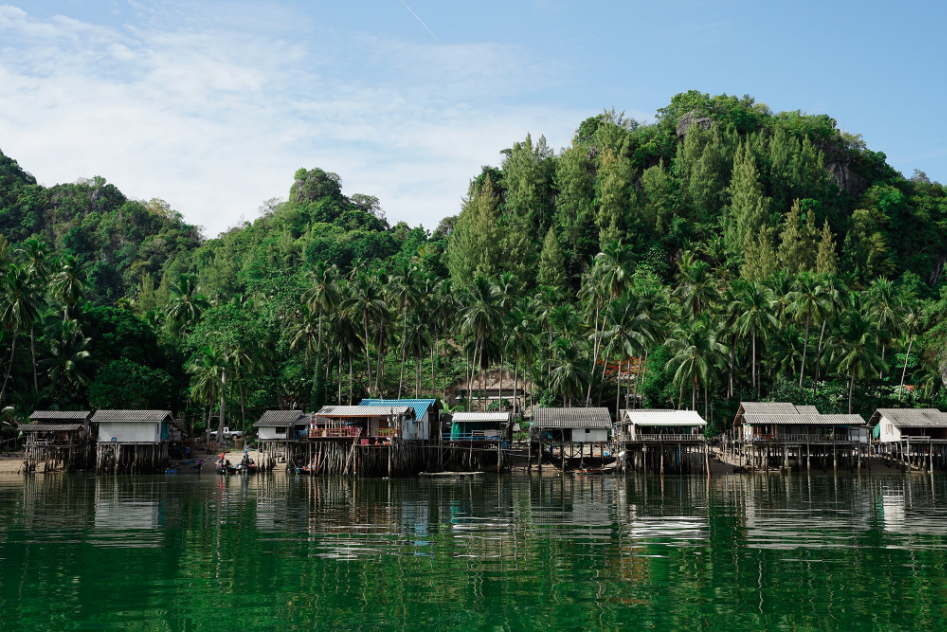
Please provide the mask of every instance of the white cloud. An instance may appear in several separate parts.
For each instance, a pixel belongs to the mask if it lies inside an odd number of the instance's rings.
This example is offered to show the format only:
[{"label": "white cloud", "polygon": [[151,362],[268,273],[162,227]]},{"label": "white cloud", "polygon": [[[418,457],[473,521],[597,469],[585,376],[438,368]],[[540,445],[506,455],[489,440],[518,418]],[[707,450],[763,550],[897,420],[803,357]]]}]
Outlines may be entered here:
[{"label": "white cloud", "polygon": [[101,174],[133,198],[161,197],[212,236],[244,217],[253,217],[262,199],[286,195],[296,168],[318,166],[341,174],[346,192],[378,195],[390,219],[433,228],[442,217],[456,212],[469,178],[484,164],[499,162],[499,151],[529,133],[545,133],[555,148],[566,144],[579,121],[589,113],[521,103],[557,83],[553,68],[532,63],[518,48],[491,43],[419,44],[374,35],[279,30],[273,21],[254,31],[245,13],[240,23],[168,19],[167,14],[148,13],[118,30],[62,17],[41,20],[15,7],[0,7],[0,89],[0,148],[47,184]]}]

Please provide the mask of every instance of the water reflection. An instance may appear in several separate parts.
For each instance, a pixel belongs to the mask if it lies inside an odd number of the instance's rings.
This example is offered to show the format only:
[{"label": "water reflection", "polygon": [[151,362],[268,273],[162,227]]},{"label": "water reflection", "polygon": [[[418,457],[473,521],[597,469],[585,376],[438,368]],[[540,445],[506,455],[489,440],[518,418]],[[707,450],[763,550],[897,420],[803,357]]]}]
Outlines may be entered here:
[{"label": "water reflection", "polygon": [[[100,625],[121,608],[123,626],[147,629],[269,629],[283,627],[617,629],[633,624],[670,629],[694,627],[737,629],[839,627],[826,622],[844,612],[844,624],[850,628],[934,629],[947,610],[940,596],[947,593],[947,477],[922,475],[863,475],[681,477],[490,476],[477,479],[370,480],[263,475],[252,477],[0,477],[0,615],[0,620],[18,622],[13,628],[50,629],[65,621]],[[239,624],[229,617],[213,618],[215,612],[240,612]],[[878,612],[879,595],[885,595],[885,612]]]}]

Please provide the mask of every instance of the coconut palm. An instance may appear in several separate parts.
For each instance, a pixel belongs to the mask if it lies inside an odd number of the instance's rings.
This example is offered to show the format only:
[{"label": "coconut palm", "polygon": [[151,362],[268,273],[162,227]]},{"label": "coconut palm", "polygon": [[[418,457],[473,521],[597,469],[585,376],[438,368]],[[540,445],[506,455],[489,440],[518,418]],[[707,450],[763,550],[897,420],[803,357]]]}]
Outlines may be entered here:
[{"label": "coconut palm", "polygon": [[67,253],[61,257],[59,269],[52,278],[51,289],[53,294],[63,307],[63,322],[73,317],[73,311],[81,299],[84,291],[86,275],[85,266],[74,256]]},{"label": "coconut palm", "polygon": [[176,283],[169,288],[170,298],[166,313],[167,321],[176,325],[182,337],[186,335],[188,328],[192,327],[199,321],[203,311],[209,307],[209,303],[201,291],[197,276],[192,274],[180,274]]},{"label": "coconut palm", "polygon": [[475,365],[481,372],[481,392],[485,389],[484,365],[483,361],[485,349],[498,329],[502,324],[502,314],[497,304],[496,287],[483,276],[477,276],[469,288],[466,305],[460,314],[460,325],[463,332],[469,336],[474,345],[473,358]]},{"label": "coconut palm", "polygon": [[717,333],[708,319],[704,317],[690,322],[686,321],[675,330],[666,344],[672,355],[665,368],[673,370],[675,383],[682,385],[688,381],[692,386],[692,410],[696,410],[696,401],[698,388],[703,385],[705,389],[705,416],[707,416],[707,406],[706,387],[717,367],[723,364],[727,348],[717,341]]},{"label": "coconut palm", "polygon": [[752,385],[757,388],[758,397],[761,390],[758,368],[757,340],[768,333],[769,329],[777,326],[777,320],[773,313],[775,302],[771,291],[754,282],[744,284],[737,296],[736,303],[733,308],[739,311],[741,315],[737,318],[736,325],[742,337],[750,336],[752,343],[752,356],[751,360],[752,370]]},{"label": "coconut palm", "polygon": [[878,336],[877,327],[858,310],[852,310],[846,314],[840,329],[838,341],[839,349],[836,365],[839,371],[849,377],[848,412],[852,412],[852,397],[855,380],[864,378],[877,373],[884,369],[885,364],[877,350],[878,344]]},{"label": "coconut palm", "polygon": [[[26,267],[14,263],[9,265],[0,282],[0,324],[12,334],[10,358],[3,384],[0,388],[0,403],[4,397],[13,366],[17,339],[20,334],[33,328],[38,319],[42,303],[32,276]],[[36,368],[34,362],[34,394],[39,392],[36,376]]]},{"label": "coconut palm", "polygon": [[649,315],[642,307],[640,299],[630,296],[624,296],[610,302],[606,307],[604,315],[605,327],[600,336],[606,344],[610,354],[618,358],[618,372],[616,376],[616,412],[620,406],[621,376],[622,368],[626,360],[630,365],[632,358],[641,356],[648,342],[654,339],[654,324]]},{"label": "coconut palm", "polygon": [[211,416],[213,403],[219,399],[220,405],[218,431],[218,439],[222,437],[226,414],[225,403],[227,380],[228,354],[216,348],[212,344],[199,349],[190,359],[186,367],[187,372],[191,375],[190,390],[191,398],[195,401],[208,405],[207,428],[210,428]]},{"label": "coconut palm", "polygon": [[40,367],[44,369],[50,381],[56,388],[55,397],[60,402],[64,397],[67,384],[79,384],[88,382],[88,378],[82,371],[82,366],[90,356],[88,349],[91,339],[84,336],[77,320],[57,321],[48,326],[45,334],[49,356],[40,362]]},{"label": "coconut palm", "polygon": [[884,361],[887,347],[891,340],[898,336],[898,330],[902,320],[902,308],[904,300],[894,283],[887,279],[879,278],[872,281],[868,290],[868,299],[869,303],[868,314],[877,328],[881,347],[881,360]]},{"label": "coconut palm", "polygon": [[810,327],[812,318],[828,308],[828,302],[825,295],[825,290],[820,276],[809,272],[805,272],[798,275],[792,283],[792,288],[788,296],[789,304],[788,308],[791,314],[804,321],[805,325],[802,358],[799,370],[799,388],[802,386],[809,340]]},{"label": "coconut palm", "polygon": [[912,348],[916,337],[918,333],[926,329],[929,319],[929,314],[921,309],[916,301],[907,301],[905,304],[905,312],[902,324],[902,331],[905,338],[908,342],[903,369],[898,392],[898,400],[901,401],[906,374]]},{"label": "coconut palm", "polygon": [[409,313],[415,310],[421,297],[419,292],[416,266],[406,265],[401,270],[399,275],[392,278],[389,291],[394,309],[400,314],[402,321],[402,336],[401,345],[402,349],[398,391],[398,399],[401,399],[404,379],[404,372],[409,344],[408,337],[408,323]]},{"label": "coconut palm", "polygon": [[313,407],[320,408],[323,397],[322,386],[323,323],[326,313],[337,305],[339,300],[338,281],[338,269],[333,265],[328,265],[324,262],[319,262],[314,270],[309,275],[310,286],[303,296],[303,300],[310,312],[315,314],[317,322],[317,336],[315,354],[316,358],[313,381]]},{"label": "coconut palm", "polygon": [[554,394],[558,395],[566,407],[570,407],[575,399],[581,396],[586,383],[590,376],[587,368],[586,359],[581,346],[566,338],[558,338],[553,345],[549,385]]},{"label": "coconut palm", "polygon": [[371,341],[370,328],[374,323],[387,309],[387,305],[382,297],[380,288],[373,278],[364,273],[357,274],[348,285],[349,290],[348,294],[341,304],[341,309],[359,320],[361,324],[363,337],[362,342],[366,364],[367,390],[371,393],[372,383],[372,370],[370,348]]},{"label": "coconut palm", "polygon": [[694,318],[714,304],[719,298],[719,293],[716,285],[717,281],[711,273],[710,267],[706,262],[694,259],[690,254],[679,260],[680,276],[680,282],[673,295],[687,312]]}]

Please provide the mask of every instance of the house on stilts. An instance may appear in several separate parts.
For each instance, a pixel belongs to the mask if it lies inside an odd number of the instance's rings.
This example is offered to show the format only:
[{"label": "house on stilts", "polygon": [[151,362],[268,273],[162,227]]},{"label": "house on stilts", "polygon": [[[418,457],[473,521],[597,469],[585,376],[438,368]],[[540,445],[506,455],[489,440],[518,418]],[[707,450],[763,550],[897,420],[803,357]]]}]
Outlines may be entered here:
[{"label": "house on stilts", "polygon": [[61,469],[72,471],[92,468],[94,461],[94,444],[90,425],[91,411],[34,411],[29,418],[29,422],[19,424],[19,429],[26,437],[24,452],[24,470],[28,472],[36,471],[41,464],[43,472]]},{"label": "house on stilts", "polygon": [[607,408],[536,408],[533,414],[532,426],[530,430],[530,450],[535,443],[538,449],[538,463],[541,468],[544,459],[549,460],[561,469],[565,470],[575,465],[584,467],[587,459],[592,463],[603,461],[605,448],[612,425],[611,416]]},{"label": "house on stilts", "polygon": [[879,456],[891,462],[896,463],[905,470],[918,469],[930,471],[947,468],[947,413],[932,408],[914,409],[883,408],[875,411],[869,422],[874,447]]},{"label": "house on stilts", "polygon": [[800,469],[810,470],[815,463],[816,467],[837,469],[840,464],[851,469],[861,468],[862,456],[867,456],[868,442],[868,427],[863,418],[856,414],[820,414],[816,407],[772,402],[743,402],[739,407],[725,448],[733,451],[733,456],[742,460],[745,468],[761,470],[776,468],[788,471],[792,462]]},{"label": "house on stilts", "polygon": [[691,410],[636,409],[622,411],[620,441],[622,458],[620,466],[623,470],[629,468],[635,471],[667,473],[705,473],[709,471],[709,454],[704,434],[707,423],[697,412]]},{"label": "house on stilts", "polygon": [[264,412],[260,419],[253,425],[257,430],[257,436],[260,454],[260,468],[271,471],[279,460],[287,463],[288,468],[291,461],[292,446],[301,441],[306,441],[309,436],[311,421],[311,416],[299,410],[269,410]]},{"label": "house on stilts", "polygon": [[174,419],[170,411],[160,410],[99,410],[92,417],[91,422],[97,429],[96,472],[130,472],[141,473],[163,471],[168,465],[168,444]]},{"label": "house on stilts", "polygon": [[449,432],[446,442],[446,453],[442,457],[443,464],[442,468],[454,471],[481,471],[494,470],[499,471],[506,466],[505,449],[509,447],[514,429],[513,416],[512,412],[454,412],[451,418]]}]

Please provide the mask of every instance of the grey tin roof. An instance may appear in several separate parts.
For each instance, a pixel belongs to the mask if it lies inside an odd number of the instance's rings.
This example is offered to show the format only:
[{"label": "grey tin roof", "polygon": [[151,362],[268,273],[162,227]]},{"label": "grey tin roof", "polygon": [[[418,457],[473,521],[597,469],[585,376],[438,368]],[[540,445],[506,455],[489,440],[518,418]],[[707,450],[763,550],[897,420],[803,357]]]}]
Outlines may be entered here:
[{"label": "grey tin roof", "polygon": [[284,427],[300,425],[305,425],[309,420],[309,416],[300,410],[269,410],[264,412],[260,419],[254,425],[254,427]]},{"label": "grey tin roof", "polygon": [[92,416],[92,422],[97,423],[110,422],[133,423],[158,423],[166,421],[171,422],[173,419],[171,412],[164,410],[99,410]]},{"label": "grey tin roof", "polygon": [[920,409],[907,409],[886,408],[876,410],[871,419],[871,426],[877,425],[882,415],[895,426],[901,428],[916,428],[947,427],[947,413],[932,408]]},{"label": "grey tin roof", "polygon": [[61,411],[37,410],[32,413],[29,418],[34,421],[55,420],[69,420],[84,421],[91,416],[91,411]]},{"label": "grey tin roof", "polygon": [[19,424],[19,430],[26,433],[35,432],[50,432],[71,431],[75,431],[83,428],[83,424],[73,423],[75,424],[62,424],[45,423],[41,424]]},{"label": "grey tin roof", "polygon": [[610,414],[607,408],[537,408],[534,412],[534,418],[533,427],[540,429],[551,428],[555,429],[562,428],[612,428],[612,423]]}]

